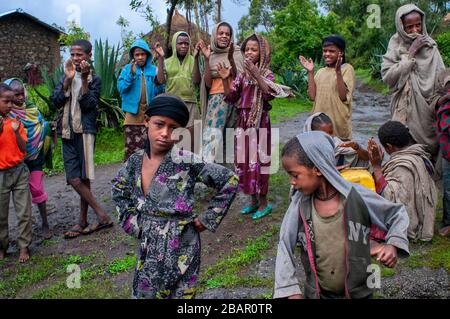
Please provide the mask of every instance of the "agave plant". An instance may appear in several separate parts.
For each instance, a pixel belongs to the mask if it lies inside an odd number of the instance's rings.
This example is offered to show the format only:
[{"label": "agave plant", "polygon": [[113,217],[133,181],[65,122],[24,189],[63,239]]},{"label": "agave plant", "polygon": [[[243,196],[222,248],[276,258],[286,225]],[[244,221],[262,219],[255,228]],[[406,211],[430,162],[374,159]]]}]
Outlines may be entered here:
[{"label": "agave plant", "polygon": [[120,107],[120,95],[117,89],[117,83],[119,72],[118,65],[119,51],[119,46],[110,46],[107,39],[104,44],[101,40],[95,42],[94,61],[93,66],[96,73],[102,80],[102,86],[101,97],[99,102],[98,111],[99,115],[97,121],[100,126],[109,127],[117,127],[124,115]]},{"label": "agave plant", "polygon": [[383,41],[380,41],[378,46],[372,51],[371,57],[369,61],[370,71],[372,78],[381,80],[382,76],[381,74],[381,70],[382,58],[383,56],[387,50],[387,41],[381,42]]},{"label": "agave plant", "polygon": [[290,69],[286,69],[280,74],[281,80],[281,84],[291,87],[295,96],[305,98],[308,85],[308,77],[307,72],[304,68],[300,69],[298,64],[294,69],[294,70]]},{"label": "agave plant", "polygon": [[40,91],[38,87],[32,87],[33,92],[47,104],[49,112],[54,115],[57,111],[50,99],[48,92],[52,93],[60,79],[64,74],[64,69],[63,65],[59,65],[52,74],[49,74],[48,70],[45,66],[41,71],[41,75],[44,83],[47,88],[47,93]]},{"label": "agave plant", "polygon": [[119,54],[119,46],[115,47],[115,46],[110,47],[107,39],[104,44],[101,40],[99,41],[95,41],[94,52],[94,68],[95,72],[102,80],[102,86],[101,97],[109,99],[118,97],[117,85],[117,81],[118,75],[117,65]]}]

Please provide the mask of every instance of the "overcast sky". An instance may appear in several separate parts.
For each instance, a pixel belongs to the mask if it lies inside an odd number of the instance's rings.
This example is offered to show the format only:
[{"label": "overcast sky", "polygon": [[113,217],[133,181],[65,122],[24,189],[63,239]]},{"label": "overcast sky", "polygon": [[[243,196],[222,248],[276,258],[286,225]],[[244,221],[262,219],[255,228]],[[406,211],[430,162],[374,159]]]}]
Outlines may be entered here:
[{"label": "overcast sky", "polygon": [[[66,20],[79,16],[82,27],[91,34],[91,39],[95,40],[100,38],[109,40],[114,43],[118,43],[121,39],[120,32],[120,27],[115,23],[121,15],[131,23],[129,29],[137,34],[149,32],[151,28],[144,18],[130,9],[129,4],[130,0],[36,0],[32,1],[26,0],[0,0],[0,13],[19,8],[45,22],[51,25],[55,23],[60,26],[66,26]],[[229,0],[224,0],[223,19],[231,23],[234,28],[237,28],[238,21],[247,11],[248,3],[244,6],[238,6]],[[164,22],[166,18],[166,8],[164,0],[150,0],[153,10],[159,21]]]}]

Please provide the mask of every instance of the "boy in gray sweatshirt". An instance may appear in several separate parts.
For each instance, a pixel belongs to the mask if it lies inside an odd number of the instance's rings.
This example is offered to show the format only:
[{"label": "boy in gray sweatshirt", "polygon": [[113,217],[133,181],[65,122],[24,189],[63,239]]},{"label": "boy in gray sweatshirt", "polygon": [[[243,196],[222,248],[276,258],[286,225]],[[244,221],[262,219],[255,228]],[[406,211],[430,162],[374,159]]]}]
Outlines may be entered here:
[{"label": "boy in gray sweatshirt", "polygon": [[288,142],[283,149],[282,156],[283,167],[291,177],[291,183],[297,191],[294,195],[281,227],[276,263],[274,298],[303,298],[296,274],[296,267],[294,259],[294,248],[300,243],[301,261],[305,270],[306,278],[304,285],[304,298],[330,299],[349,298],[370,298],[375,288],[372,279],[372,272],[378,265],[372,265],[369,234],[372,223],[387,232],[385,245],[372,254],[386,267],[394,267],[398,257],[409,256],[407,233],[409,221],[404,205],[391,203],[375,193],[359,185],[348,182],[337,172],[334,154],[334,143],[330,136],[320,131],[313,131],[302,134]]}]

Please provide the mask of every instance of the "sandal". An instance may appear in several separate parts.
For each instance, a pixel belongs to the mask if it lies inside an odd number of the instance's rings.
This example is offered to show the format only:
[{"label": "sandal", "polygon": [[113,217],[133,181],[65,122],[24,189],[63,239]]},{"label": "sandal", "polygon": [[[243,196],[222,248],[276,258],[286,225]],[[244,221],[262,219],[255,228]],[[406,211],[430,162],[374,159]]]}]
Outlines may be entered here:
[{"label": "sandal", "polygon": [[264,217],[268,215],[272,212],[272,205],[269,204],[264,210],[260,211],[258,210],[252,217],[253,220],[256,220]]},{"label": "sandal", "polygon": [[101,230],[104,229],[112,228],[114,226],[114,222],[112,221],[110,221],[106,223],[101,222],[97,222],[92,225],[93,226],[88,226],[84,229],[82,230],[82,234],[87,235],[88,235]]},{"label": "sandal", "polygon": [[74,239],[84,234],[84,229],[89,226],[88,225],[87,223],[84,227],[80,224],[77,224],[73,226],[72,225],[71,229],[64,233],[64,238],[67,239]]}]

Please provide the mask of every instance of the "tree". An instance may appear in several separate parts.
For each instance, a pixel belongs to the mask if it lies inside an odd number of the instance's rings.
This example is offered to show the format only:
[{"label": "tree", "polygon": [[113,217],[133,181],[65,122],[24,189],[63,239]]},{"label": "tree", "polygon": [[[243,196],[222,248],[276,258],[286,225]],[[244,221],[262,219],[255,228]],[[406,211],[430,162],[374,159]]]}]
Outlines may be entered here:
[{"label": "tree", "polygon": [[133,31],[130,31],[126,28],[128,28],[130,24],[128,20],[121,16],[120,16],[118,20],[116,22],[117,25],[121,27],[121,31],[122,47],[119,48],[120,51],[128,51],[131,47],[133,43],[136,39],[137,37],[134,33]]},{"label": "tree", "polygon": [[[367,67],[367,61],[371,61],[370,66],[374,70],[373,75],[379,76],[379,71],[381,60],[380,55],[384,54],[386,47],[391,36],[396,32],[395,23],[395,15],[398,8],[402,5],[408,3],[415,3],[420,9],[424,11],[427,17],[427,29],[429,34],[434,37],[443,31],[442,20],[447,11],[448,0],[434,0],[432,1],[426,0],[334,0],[321,0],[320,2],[327,11],[337,14],[339,23],[345,23],[346,20],[353,20],[355,27],[351,29],[351,43],[349,40],[349,52],[354,64],[358,67]],[[371,28],[367,23],[367,19],[371,13],[367,12],[368,6],[373,4],[379,5],[380,9],[381,28]]]},{"label": "tree", "polygon": [[320,14],[316,3],[309,0],[289,0],[287,6],[280,10],[274,11],[273,28],[267,35],[272,45],[273,49],[272,67],[276,73],[282,70],[295,68],[298,64],[298,56],[301,54],[320,62],[322,58],[322,39],[329,34],[338,33],[348,38],[350,35],[349,28],[353,25],[349,22],[345,24],[338,24],[338,17],[333,13],[326,15]]},{"label": "tree", "polygon": [[64,44],[63,45],[65,51],[68,47],[69,47],[77,40],[83,39],[84,40],[90,40],[90,34],[87,32],[80,26],[73,21],[69,21],[67,27],[67,31],[65,34],[61,34],[59,38],[59,42]]},{"label": "tree", "polygon": [[379,5],[381,9],[382,19],[382,24],[390,30],[394,24],[395,13],[400,6],[409,3],[415,4],[427,14],[427,24],[428,30],[431,35],[441,30],[440,26],[442,19],[448,11],[449,4],[448,0],[370,0],[321,0],[320,2],[327,10],[335,12],[340,18],[353,17],[358,26],[362,26],[365,22],[367,16],[366,11],[368,5],[375,4]]},{"label": "tree", "polygon": [[265,32],[270,32],[274,26],[273,22],[274,18],[274,12],[282,9],[288,5],[289,0],[254,0],[250,2],[249,12],[247,16],[242,17],[238,23],[239,31],[239,38],[242,40],[245,35],[256,30],[260,26],[264,27]]},{"label": "tree", "polygon": [[[221,9],[221,1],[205,0],[166,0],[167,10],[166,27],[167,25],[166,40],[166,47],[170,49],[170,37],[172,20],[176,7],[184,7],[188,12],[188,21],[191,21],[190,12],[193,8],[196,15],[196,19],[200,20],[202,17],[202,21],[196,21],[199,26],[202,26],[203,31],[208,32],[208,15],[211,11],[214,3],[218,4]],[[140,13],[152,24],[153,30],[157,30],[161,26],[154,16],[153,12],[148,0],[144,1],[138,0],[130,0],[130,7],[135,11]],[[220,14],[220,9],[218,13]],[[200,14],[200,17],[197,15]]]}]

